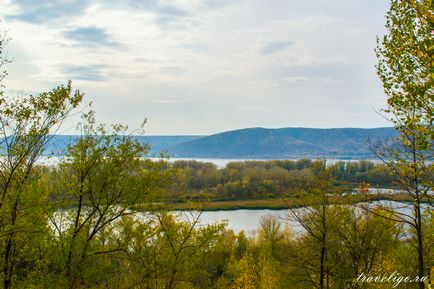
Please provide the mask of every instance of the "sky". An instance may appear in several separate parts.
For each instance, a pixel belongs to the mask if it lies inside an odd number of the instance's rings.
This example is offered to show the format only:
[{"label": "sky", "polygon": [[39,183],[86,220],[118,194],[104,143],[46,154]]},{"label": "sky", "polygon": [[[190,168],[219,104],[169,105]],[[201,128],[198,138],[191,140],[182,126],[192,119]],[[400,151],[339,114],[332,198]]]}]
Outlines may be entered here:
[{"label": "sky", "polygon": [[[378,113],[387,101],[375,70],[376,59],[375,54],[376,36],[385,33],[384,17],[388,5],[387,0],[145,0],[106,0],[102,1],[76,0],[33,1],[29,0],[0,0],[0,31],[6,31],[11,39],[6,48],[8,55],[13,61],[5,67],[10,75],[4,81],[7,93],[16,94],[39,93],[71,80],[74,87],[85,93],[85,103],[92,102],[101,123],[125,123],[134,128],[147,118],[146,134],[155,135],[211,134],[229,130],[251,127],[314,127],[319,128],[342,127],[378,127],[391,125]],[[71,120],[61,132],[72,133],[75,120]]]}]

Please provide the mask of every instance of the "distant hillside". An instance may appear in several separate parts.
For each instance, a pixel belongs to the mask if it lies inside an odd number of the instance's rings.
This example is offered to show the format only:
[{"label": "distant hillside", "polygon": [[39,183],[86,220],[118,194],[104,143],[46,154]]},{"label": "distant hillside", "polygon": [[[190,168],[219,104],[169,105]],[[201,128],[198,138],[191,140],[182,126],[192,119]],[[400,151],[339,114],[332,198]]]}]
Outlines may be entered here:
[{"label": "distant hillside", "polygon": [[[330,158],[361,159],[373,157],[366,142],[368,138],[375,141],[389,139],[397,135],[395,129],[391,128],[362,129],[356,128],[321,129],[303,128],[283,128],[279,129],[250,128],[219,133],[209,136],[135,136],[143,143],[150,143],[152,154],[168,150],[170,157],[201,158],[253,158],[275,159],[320,158]],[[77,136],[67,135],[55,135],[48,145],[45,154],[62,154],[66,148],[68,143],[72,143]]]},{"label": "distant hillside", "polygon": [[[136,138],[140,140],[141,143],[146,143],[150,144],[151,148],[151,154],[158,153],[158,152],[168,150],[169,148],[178,144],[187,142],[199,139],[205,136],[196,136],[190,135],[192,136],[136,136]],[[49,154],[53,153],[56,154],[61,155],[66,148],[68,144],[73,142],[77,136],[69,135],[57,135],[49,142],[44,154]]]},{"label": "distant hillside", "polygon": [[348,128],[326,129],[298,128],[284,128],[276,129],[254,128],[243,129],[225,132],[193,140],[175,145],[169,148],[170,156],[175,157],[227,158],[343,158],[356,159],[373,157],[367,144],[368,138],[374,141],[379,140],[391,139],[398,134],[394,128],[380,128],[370,129]]}]

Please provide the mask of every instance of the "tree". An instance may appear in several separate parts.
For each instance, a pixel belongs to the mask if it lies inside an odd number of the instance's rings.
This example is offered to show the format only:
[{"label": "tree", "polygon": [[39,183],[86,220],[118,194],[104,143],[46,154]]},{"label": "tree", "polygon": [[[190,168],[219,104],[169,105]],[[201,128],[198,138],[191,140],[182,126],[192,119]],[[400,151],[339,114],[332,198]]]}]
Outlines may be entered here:
[{"label": "tree", "polygon": [[250,253],[246,253],[239,261],[237,265],[237,275],[230,289],[255,289],[258,282],[257,278],[256,267],[253,258]]},{"label": "tree", "polygon": [[332,214],[332,204],[330,199],[334,191],[333,185],[334,179],[332,175],[333,171],[332,167],[326,168],[325,162],[316,162],[312,168],[314,174],[314,178],[307,191],[309,202],[309,206],[298,210],[288,203],[290,218],[298,222],[307,232],[306,238],[311,239],[315,246],[319,247],[319,258],[313,262],[309,261],[304,266],[308,281],[318,289],[329,288],[330,280],[330,270],[328,258],[329,256],[329,241],[331,233],[330,223],[333,218]]},{"label": "tree", "polygon": [[141,143],[129,133],[126,126],[116,125],[110,126],[96,125],[93,111],[83,115],[84,122],[81,126],[82,134],[74,143],[68,146],[66,157],[55,170],[55,185],[53,189],[54,208],[49,212],[51,224],[57,232],[52,242],[58,244],[57,255],[63,257],[58,265],[64,273],[69,288],[77,288],[79,284],[86,283],[83,272],[89,271],[98,256],[122,252],[126,252],[126,248],[122,242],[116,242],[122,238],[118,234],[117,224],[122,218],[133,214],[144,209],[151,194],[162,186],[159,177],[165,170],[156,163],[142,159],[149,153],[149,146]]},{"label": "tree", "polygon": [[380,269],[385,261],[392,258],[390,253],[399,246],[399,236],[401,232],[401,226],[395,222],[379,217],[367,210],[363,210],[355,206],[340,205],[333,208],[335,217],[332,225],[331,256],[333,267],[334,285],[339,288],[364,288],[365,284],[354,282],[360,274],[380,273]]},{"label": "tree", "polygon": [[66,86],[60,86],[52,90],[35,96],[11,97],[0,96],[0,222],[3,246],[1,246],[4,288],[11,288],[16,261],[20,254],[16,241],[20,233],[27,230],[20,221],[32,208],[30,204],[24,202],[29,194],[37,193],[30,190],[29,186],[35,173],[35,163],[42,153],[47,143],[52,137],[51,133],[56,132],[61,124],[79,104],[82,99],[82,94],[77,91],[73,92],[70,81]]},{"label": "tree", "polygon": [[[1,90],[2,87],[3,89],[2,81],[7,74],[6,70],[1,70],[4,65],[9,62],[9,59],[5,56],[4,49],[6,45],[9,40],[7,33],[2,33],[4,34],[0,35],[0,96],[4,94],[3,93]],[[1,23],[1,19],[0,21]]]},{"label": "tree", "polygon": [[278,217],[272,214],[268,214],[263,216],[260,218],[260,234],[263,240],[270,245],[271,255],[273,256],[275,253],[276,247],[278,242],[283,239],[284,235],[281,231],[282,224]]},{"label": "tree", "polygon": [[44,192],[40,188],[41,169],[35,168],[36,162],[43,152],[46,145],[63,122],[80,103],[83,96],[79,91],[72,91],[71,81],[65,86],[60,86],[49,92],[45,92],[37,95],[23,96],[5,96],[3,81],[7,74],[3,67],[10,61],[5,53],[4,49],[9,40],[7,33],[3,33],[0,37],[0,231],[0,249],[3,284],[4,288],[11,288],[16,266],[19,262],[24,263],[29,261],[23,252],[33,246],[33,242],[46,226],[39,211]]},{"label": "tree", "polygon": [[[407,223],[413,227],[415,231],[416,246],[418,254],[418,273],[420,277],[426,273],[424,259],[424,238],[421,203],[424,198],[430,199],[428,192],[433,189],[434,164],[429,161],[433,159],[434,128],[433,124],[434,116],[433,112],[434,92],[434,38],[432,22],[433,7],[429,1],[412,1],[392,0],[390,8],[386,16],[386,23],[387,33],[378,42],[376,51],[378,59],[377,71],[387,96],[388,107],[384,110],[399,132],[398,145],[373,146],[376,155],[387,164],[399,178],[401,186],[413,200],[412,209],[413,215],[398,214],[396,220]],[[420,288],[426,288],[421,281]]]},{"label": "tree", "polygon": [[166,212],[159,212],[155,214],[158,224],[156,237],[159,242],[158,254],[161,268],[159,278],[165,280],[165,289],[169,289],[178,288],[177,284],[188,283],[193,284],[200,281],[200,275],[206,275],[206,268],[200,268],[204,258],[210,256],[217,242],[221,239],[219,236],[224,229],[225,223],[218,223],[211,225],[201,227],[199,222],[203,209],[198,213],[188,213],[184,215],[185,221],[178,221],[171,215]]}]

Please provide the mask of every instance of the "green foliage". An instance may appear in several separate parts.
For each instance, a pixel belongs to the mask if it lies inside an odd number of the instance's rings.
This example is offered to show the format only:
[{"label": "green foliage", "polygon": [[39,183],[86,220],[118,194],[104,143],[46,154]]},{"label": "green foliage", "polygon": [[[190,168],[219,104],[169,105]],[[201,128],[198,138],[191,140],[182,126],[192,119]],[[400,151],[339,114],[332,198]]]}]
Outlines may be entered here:
[{"label": "green foliage", "polygon": [[55,263],[67,280],[70,288],[74,288],[97,282],[94,278],[102,268],[111,272],[113,264],[100,263],[101,255],[114,253],[127,252],[127,248],[117,237],[117,224],[122,218],[130,215],[139,209],[143,210],[146,203],[152,200],[152,194],[157,192],[162,186],[161,177],[165,173],[159,163],[142,162],[149,151],[149,146],[141,144],[127,133],[127,127],[120,125],[113,125],[110,129],[102,125],[96,126],[93,112],[83,115],[82,136],[77,139],[76,143],[68,147],[68,156],[53,172],[55,181],[52,194],[53,208],[49,213],[51,223],[57,235],[52,241],[57,244],[57,252],[60,263]]},{"label": "green foliage", "polygon": [[70,81],[67,86],[60,86],[49,92],[23,97],[12,97],[0,96],[0,214],[0,224],[2,231],[0,248],[3,272],[2,278],[5,288],[10,288],[15,278],[15,270],[21,261],[25,263],[31,261],[22,257],[29,248],[29,241],[38,240],[40,231],[43,231],[44,220],[40,206],[44,206],[46,192],[36,185],[39,181],[40,171],[35,168],[35,163],[44,150],[45,146],[51,137],[50,133],[55,132],[59,126],[79,104],[82,99],[82,94],[77,91],[73,92]]},{"label": "green foliage", "polygon": [[[433,157],[434,129],[433,123],[434,119],[434,49],[433,16],[434,8],[431,1],[406,1],[392,0],[386,19],[387,34],[379,41],[376,50],[378,59],[377,71],[388,98],[387,102],[388,106],[385,110],[394,124],[399,133],[399,147],[376,148],[376,153],[393,171],[399,177],[401,186],[413,200],[413,213],[409,215],[396,214],[400,222],[407,223],[415,229],[411,233],[414,237],[417,254],[417,267],[419,276],[429,273],[431,269],[427,265],[424,246],[426,246],[424,222],[422,215],[421,200],[424,197],[430,198],[428,192],[433,189],[434,164],[432,162]],[[424,284],[420,283],[419,288],[425,288]]]},{"label": "green foliage", "polygon": [[[399,132],[399,142],[403,148],[388,148],[389,155],[384,152],[376,152],[380,157],[392,163],[395,170],[402,178],[405,185],[411,183],[411,179],[418,178],[420,184],[427,188],[432,187],[433,164],[425,160],[431,160],[434,156],[432,147],[434,140],[433,122],[434,118],[434,37],[432,25],[426,20],[420,17],[420,12],[413,4],[417,1],[398,1],[394,0],[386,17],[386,27],[388,32],[382,39],[378,39],[378,45],[376,50],[379,61],[377,68],[378,74],[383,83],[384,90],[388,97],[387,102],[388,106],[385,110]],[[425,5],[428,12],[432,13],[433,9]],[[417,7],[421,7],[421,3],[417,2]]]},{"label": "green foliage", "polygon": [[399,244],[398,238],[402,228],[396,225],[393,221],[378,217],[374,213],[364,209],[345,206],[335,206],[333,214],[337,217],[332,226],[331,248],[332,269],[334,278],[333,283],[340,288],[360,288],[363,284],[354,284],[354,280],[362,273],[366,274],[387,275],[388,270],[382,270],[382,266],[387,259],[393,259],[394,248]]},{"label": "green foliage", "polygon": [[[277,198],[282,198],[288,194],[307,189],[313,178],[313,169],[318,161],[306,160],[291,161],[287,160],[273,160],[271,161],[257,161],[231,162],[224,168],[217,168],[214,164],[194,161],[174,161],[173,166],[178,172],[177,178],[173,181],[177,184],[169,188],[170,194],[173,201],[200,200],[213,200],[217,201],[232,200],[243,200]],[[378,188],[392,188],[398,185],[399,178],[393,175],[391,170],[388,166],[367,161],[349,162],[340,161],[329,165],[336,180],[333,185],[343,190],[352,191],[360,183],[364,181]]]}]

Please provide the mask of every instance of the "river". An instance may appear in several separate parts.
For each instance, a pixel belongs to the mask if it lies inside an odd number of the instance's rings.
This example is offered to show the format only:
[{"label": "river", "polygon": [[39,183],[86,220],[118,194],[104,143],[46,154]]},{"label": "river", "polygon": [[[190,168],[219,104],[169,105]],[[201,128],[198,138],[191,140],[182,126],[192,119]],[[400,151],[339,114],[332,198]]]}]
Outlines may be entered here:
[{"label": "river", "polygon": [[[239,210],[215,211],[203,211],[200,217],[200,224],[205,225],[223,221],[227,221],[227,227],[237,233],[243,230],[250,236],[255,236],[260,225],[260,221],[263,216],[270,214],[277,216],[282,221],[284,226],[287,225],[293,233],[298,234],[304,232],[304,230],[300,224],[290,219],[288,210],[275,210],[263,209],[255,210],[241,209]],[[392,201],[380,201],[378,202],[374,202],[369,204],[370,207],[380,204],[389,206],[393,208],[397,211],[409,215],[412,213],[411,205],[404,203]],[[176,212],[184,219],[191,217],[192,213],[197,215],[199,212]],[[428,204],[423,204],[421,208],[426,209]]]}]

